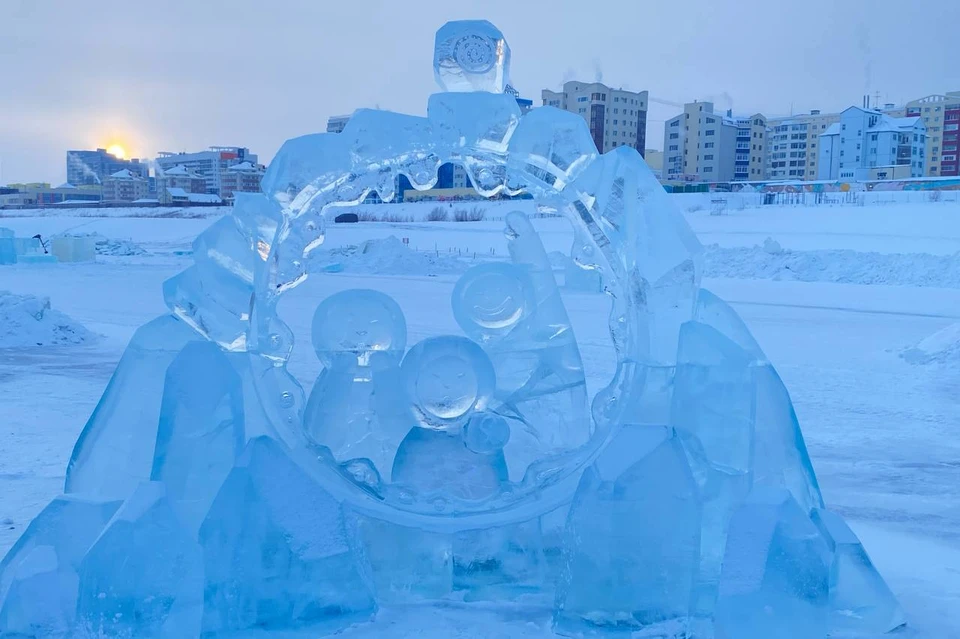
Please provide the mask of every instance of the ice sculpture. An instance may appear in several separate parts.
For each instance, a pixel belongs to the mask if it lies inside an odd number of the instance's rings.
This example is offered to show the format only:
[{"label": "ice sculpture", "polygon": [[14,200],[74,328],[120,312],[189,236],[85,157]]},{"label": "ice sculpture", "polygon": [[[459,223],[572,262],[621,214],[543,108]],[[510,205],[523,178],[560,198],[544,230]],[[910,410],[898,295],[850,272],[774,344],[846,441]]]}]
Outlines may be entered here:
[{"label": "ice sculpture", "polygon": [[[311,134],[286,142],[269,167],[258,194],[238,194],[232,214],[214,223],[194,242],[194,264],[162,287],[170,312],[138,330],[72,452],[63,495],[40,513],[0,565],[0,635],[20,637],[203,637],[323,635],[370,621],[384,605],[492,602],[550,611],[559,634],[674,638],[871,637],[903,624],[902,612],[854,533],[825,507],[787,389],[741,319],[726,303],[700,287],[701,245],[636,151],[624,145],[600,156],[582,116],[546,106],[523,115],[508,85],[510,50],[502,34],[487,21],[450,22],[437,32],[433,71],[443,91],[429,98],[426,117],[360,109],[340,134]],[[431,310],[453,311],[452,334],[425,334],[422,326],[407,327],[401,296],[346,286],[315,259],[329,221],[374,193],[391,201],[402,177],[416,189],[431,189],[445,163],[461,164],[475,190],[483,197],[524,195],[572,224],[574,241],[565,269],[610,297],[609,333],[616,359],[609,382],[589,398],[580,347],[538,231],[539,223],[514,210],[503,219],[510,260],[479,263],[461,275],[448,297],[431,300]],[[316,299],[311,334],[296,339],[279,304],[310,277],[338,292]],[[323,367],[317,379],[296,380],[287,369],[296,348],[312,357],[310,346]]]},{"label": "ice sculpture", "polygon": [[204,604],[203,579],[203,556],[196,540],[181,524],[167,500],[163,482],[142,483],[125,502],[85,555],[80,565],[76,623],[78,636],[137,637],[182,637],[199,635]]}]

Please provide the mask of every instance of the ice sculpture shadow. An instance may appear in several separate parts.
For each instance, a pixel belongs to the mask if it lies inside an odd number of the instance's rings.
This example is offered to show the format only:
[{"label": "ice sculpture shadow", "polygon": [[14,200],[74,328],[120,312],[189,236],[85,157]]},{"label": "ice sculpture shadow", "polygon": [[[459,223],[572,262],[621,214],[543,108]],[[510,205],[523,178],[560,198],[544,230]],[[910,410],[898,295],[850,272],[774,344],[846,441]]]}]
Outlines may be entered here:
[{"label": "ice sculpture shadow", "polygon": [[[550,607],[559,634],[723,638],[873,636],[903,625],[903,613],[857,539],[839,516],[825,509],[788,392],[747,328],[730,307],[700,286],[701,246],[635,150],[623,146],[600,156],[581,116],[545,106],[522,115],[508,88],[510,51],[501,33],[487,21],[446,23],[437,33],[433,70],[443,91],[430,97],[427,118],[370,110],[357,111],[341,134],[310,135],[288,141],[271,164],[258,194],[238,194],[233,213],[204,232],[194,243],[194,264],[162,287],[170,312],[138,330],[72,452],[64,494],[40,513],[0,564],[0,635],[23,637],[228,637],[253,631],[331,633],[374,618],[379,606],[399,602],[478,601]],[[323,242],[325,222],[373,192],[389,202],[402,175],[417,189],[431,188],[446,161],[462,165],[481,196],[528,194],[574,226],[573,272],[599,273],[613,305],[608,325],[617,356],[615,377],[593,398],[588,398],[579,347],[535,225],[519,212],[504,220],[511,262],[478,265],[459,278],[450,303],[462,335],[432,335],[407,349],[406,322],[395,299],[370,290],[348,290],[321,301],[314,314],[312,344],[324,367],[308,398],[286,369],[295,337],[277,315],[277,301],[311,275],[311,257]]]}]

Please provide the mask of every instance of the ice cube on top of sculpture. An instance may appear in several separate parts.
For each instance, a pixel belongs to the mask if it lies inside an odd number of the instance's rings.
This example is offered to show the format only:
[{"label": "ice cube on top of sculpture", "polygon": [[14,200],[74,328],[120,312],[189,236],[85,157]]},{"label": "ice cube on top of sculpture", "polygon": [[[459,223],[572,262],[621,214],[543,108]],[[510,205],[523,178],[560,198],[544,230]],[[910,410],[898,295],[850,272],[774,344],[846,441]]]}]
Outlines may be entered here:
[{"label": "ice cube on top of sculpture", "polygon": [[503,93],[509,81],[510,49],[500,30],[486,20],[449,21],[437,31],[435,43],[434,61],[435,79],[444,90],[458,92],[485,91],[493,93]]},{"label": "ice cube on top of sculpture", "polygon": [[388,295],[374,290],[352,289],[334,294],[324,300],[316,309],[312,324],[312,343],[319,359],[328,369],[339,365],[369,367],[399,363],[406,346],[406,323],[400,306]]}]

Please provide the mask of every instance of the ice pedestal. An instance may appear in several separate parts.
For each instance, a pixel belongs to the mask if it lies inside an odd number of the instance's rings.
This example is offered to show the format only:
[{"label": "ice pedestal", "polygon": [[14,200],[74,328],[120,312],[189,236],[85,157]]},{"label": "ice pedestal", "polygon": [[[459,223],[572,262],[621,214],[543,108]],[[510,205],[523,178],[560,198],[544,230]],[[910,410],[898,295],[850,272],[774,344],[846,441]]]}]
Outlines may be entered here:
[{"label": "ice pedestal", "polygon": [[595,464],[584,473],[568,517],[564,551],[566,565],[558,589],[555,616],[555,628],[563,634],[601,634],[608,630],[642,630],[663,633],[655,636],[686,637],[699,565],[701,506],[696,485],[679,438],[672,429],[652,426],[624,426]]},{"label": "ice pedestal", "polygon": [[828,629],[830,637],[869,637],[891,631],[905,624],[904,614],[892,592],[876,570],[861,543],[840,516],[827,510],[818,509],[813,512],[813,521],[818,526],[833,554],[830,572]]},{"label": "ice pedestal", "polygon": [[168,367],[185,345],[203,339],[186,324],[171,316],[162,316],[138,329],[124,353],[104,393],[76,443],[66,473],[65,492],[110,499],[124,499],[132,493],[140,482],[150,480],[164,384]]},{"label": "ice pedestal", "polygon": [[203,611],[203,561],[200,546],[181,524],[166,498],[163,483],[149,482],[140,485],[114,516],[82,561],[79,574],[79,595],[77,605],[77,637],[126,637],[175,639],[199,636]]},{"label": "ice pedestal", "polygon": [[286,630],[302,628],[333,630],[370,617],[377,611],[366,559],[338,503],[272,439],[261,436],[251,441],[220,489],[200,530],[206,574],[204,632],[213,635],[253,629]]},{"label": "ice pedestal", "polygon": [[119,506],[120,502],[101,502],[66,496],[55,498],[34,520],[0,564],[0,635],[51,637],[69,631],[75,618],[79,578],[78,571],[82,559]]},{"label": "ice pedestal", "polygon": [[216,344],[209,342],[194,342],[187,345],[177,356],[168,368],[163,393],[151,479],[165,483],[168,500],[187,530],[193,532],[198,529],[222,483],[231,469],[245,442],[242,383],[239,376],[226,356]]},{"label": "ice pedestal", "polygon": [[831,558],[830,550],[819,531],[789,492],[781,488],[758,488],[753,491],[732,516],[726,543],[715,621],[716,639],[736,639],[768,637],[787,639],[824,639],[827,635],[828,594]]}]

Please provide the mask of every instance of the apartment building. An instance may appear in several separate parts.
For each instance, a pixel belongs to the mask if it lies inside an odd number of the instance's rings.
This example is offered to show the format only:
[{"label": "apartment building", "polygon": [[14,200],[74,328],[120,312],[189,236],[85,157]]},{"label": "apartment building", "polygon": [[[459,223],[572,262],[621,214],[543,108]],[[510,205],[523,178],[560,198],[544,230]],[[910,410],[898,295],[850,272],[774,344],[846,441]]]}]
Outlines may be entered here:
[{"label": "apartment building", "polygon": [[645,154],[648,91],[634,92],[612,88],[599,82],[589,83],[570,81],[564,84],[561,93],[545,89],[541,93],[543,106],[550,106],[580,115],[587,123],[592,137],[599,152],[603,153],[621,146],[634,147],[641,155]]},{"label": "apartment building", "polygon": [[116,157],[102,148],[94,150],[70,150],[66,152],[66,165],[67,183],[77,186],[101,184],[103,180],[121,170],[128,170],[132,173],[146,179],[149,174],[148,165],[136,158],[128,160]]},{"label": "apartment building", "polygon": [[336,115],[334,116],[330,116],[327,121],[326,132],[329,133],[341,133],[352,116],[350,115]]},{"label": "apartment building", "polygon": [[230,167],[245,161],[257,166],[257,155],[251,153],[246,147],[211,147],[207,150],[191,153],[184,153],[160,152],[156,162],[158,173],[165,173],[178,166],[182,166],[187,170],[201,176],[206,182],[206,193],[210,194],[221,195],[224,180],[229,178],[226,173]]},{"label": "apartment building", "polygon": [[101,195],[103,202],[108,203],[131,202],[148,197],[149,191],[149,183],[147,179],[127,169],[122,169],[103,179]]},{"label": "apartment building", "polygon": [[183,165],[178,165],[169,169],[161,171],[157,178],[157,199],[162,204],[172,204],[176,198],[192,194],[208,194],[208,182],[205,177],[193,172]]},{"label": "apartment building", "polygon": [[241,163],[230,166],[224,175],[221,190],[221,197],[225,200],[232,200],[236,192],[260,192],[261,188],[260,184],[265,173],[265,167],[246,161]]},{"label": "apartment building", "polygon": [[960,176],[960,170],[958,137],[960,125],[960,90],[942,94],[931,95],[908,102],[905,106],[905,117],[921,117],[926,128],[927,140],[925,163],[925,175],[933,177],[953,177]]},{"label": "apartment building", "polygon": [[785,180],[812,181],[818,179],[819,152],[819,137],[832,125],[840,120],[840,113],[823,113],[819,110],[813,110],[808,114],[803,114],[786,117],[771,118],[767,121],[768,129],[765,178],[772,180]]},{"label": "apartment building", "polygon": [[755,181],[763,179],[765,173],[766,153],[765,149],[767,132],[767,120],[762,114],[758,113],[748,117],[736,117],[737,132],[734,163],[734,181]]},{"label": "apartment building", "polygon": [[748,175],[751,165],[756,169],[762,165],[763,139],[751,137],[761,129],[765,130],[764,117],[758,114],[749,118],[739,118],[715,113],[713,102],[692,102],[684,105],[684,112],[666,121],[664,128],[664,153],[662,177],[667,180],[675,179],[696,180],[710,182],[726,182],[735,180],[737,175],[738,144],[742,145],[739,176]]},{"label": "apartment building", "polygon": [[819,136],[818,180],[847,180],[892,179],[898,177],[922,177],[925,173],[926,143],[926,130],[922,119],[918,117],[894,118],[879,111],[851,106],[840,114],[840,119]]}]

